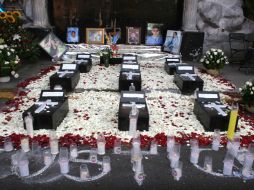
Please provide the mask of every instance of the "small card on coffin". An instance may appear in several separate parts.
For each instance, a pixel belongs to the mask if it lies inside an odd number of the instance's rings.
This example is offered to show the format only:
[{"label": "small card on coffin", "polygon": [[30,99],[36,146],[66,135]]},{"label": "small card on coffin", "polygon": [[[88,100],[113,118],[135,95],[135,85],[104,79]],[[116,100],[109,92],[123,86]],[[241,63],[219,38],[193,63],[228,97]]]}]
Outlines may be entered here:
[{"label": "small card on coffin", "polygon": [[186,64],[182,64],[180,61],[180,58],[176,58],[172,57],[174,58],[167,58],[165,59],[165,63],[164,68],[166,72],[170,75],[174,75],[174,74],[176,71],[176,67],[179,65],[184,65]]},{"label": "small card on coffin", "polygon": [[131,61],[137,62],[137,55],[129,54],[123,54],[122,60],[124,61],[122,62]]},{"label": "small card on coffin", "polygon": [[53,90],[56,85],[61,85],[63,89],[67,92],[70,92],[74,90],[79,81],[80,77],[80,72],[79,72],[77,64],[62,64],[59,71],[51,76],[50,79],[50,89]]},{"label": "small card on coffin", "polygon": [[75,61],[78,65],[80,73],[87,73],[91,70],[92,66],[92,61],[91,54],[87,53],[83,53],[81,54],[77,54],[76,59],[76,61]]},{"label": "small card on coffin", "polygon": [[122,64],[121,67],[121,72],[130,72],[130,71],[134,73],[135,71],[135,73],[139,72],[140,74],[140,65],[136,64]]},{"label": "small card on coffin", "polygon": [[[65,95],[65,92],[60,90],[43,90],[41,93],[39,100],[32,106],[22,114],[23,120],[23,122],[25,118],[28,114],[30,112],[33,117],[33,125],[35,130],[44,129],[56,129],[61,123],[66,116],[69,110],[68,99]],[[25,125],[25,121],[24,123],[24,127]]]},{"label": "small card on coffin", "polygon": [[182,94],[187,94],[185,95],[192,94],[193,94],[196,89],[199,89],[201,92],[203,89],[204,81],[197,75],[195,74],[193,66],[185,65],[179,65],[177,66],[176,67],[176,71],[174,75],[174,82],[178,87],[180,90]]},{"label": "small card on coffin", "polygon": [[119,106],[118,121],[118,129],[121,131],[128,131],[129,129],[129,114],[131,110],[132,106],[132,102],[135,102],[139,111],[139,115],[137,125],[137,130],[143,131],[144,130],[148,131],[149,129],[149,113],[145,98],[145,93],[143,92],[136,92],[122,91],[121,93],[121,97]]},{"label": "small card on coffin", "polygon": [[195,100],[194,107],[194,114],[195,114],[197,118],[204,127],[205,131],[214,131],[214,129],[219,129],[222,131],[226,131],[228,127],[230,116],[230,110],[227,106],[222,104],[220,100],[220,97],[218,92],[209,92],[204,91],[200,92],[197,92],[197,99]]},{"label": "small card on coffin", "polygon": [[137,72],[120,72],[119,81],[119,89],[120,93],[122,91],[128,91],[130,86],[131,86],[131,83],[133,83],[135,87],[136,92],[137,91],[141,91],[142,82],[141,73]]}]

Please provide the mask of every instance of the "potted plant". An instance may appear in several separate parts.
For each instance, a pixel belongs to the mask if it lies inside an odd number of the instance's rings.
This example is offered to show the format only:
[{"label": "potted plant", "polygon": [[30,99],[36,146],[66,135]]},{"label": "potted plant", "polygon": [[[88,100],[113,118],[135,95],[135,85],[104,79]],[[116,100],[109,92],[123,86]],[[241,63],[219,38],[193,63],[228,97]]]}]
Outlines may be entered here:
[{"label": "potted plant", "polygon": [[100,60],[101,64],[103,64],[107,67],[109,67],[109,62],[111,55],[112,57],[112,53],[113,53],[111,48],[107,47],[106,48],[100,51]]},{"label": "potted plant", "polygon": [[246,110],[252,113],[254,113],[254,81],[250,82],[251,81],[247,81],[243,87],[239,89],[240,93],[241,94],[243,103],[245,104]]},{"label": "potted plant", "polygon": [[19,77],[18,73],[16,73],[19,63],[20,60],[16,53],[14,49],[6,44],[5,43],[3,39],[0,39],[0,82],[8,82],[10,81],[10,77],[11,75],[17,78]]},{"label": "potted plant", "polygon": [[224,52],[220,49],[210,49],[210,50],[206,52],[202,59],[200,61],[207,70],[207,73],[212,74],[210,75],[218,76],[220,72],[220,71],[224,66],[224,65],[229,63],[228,60],[228,59],[224,54]]}]

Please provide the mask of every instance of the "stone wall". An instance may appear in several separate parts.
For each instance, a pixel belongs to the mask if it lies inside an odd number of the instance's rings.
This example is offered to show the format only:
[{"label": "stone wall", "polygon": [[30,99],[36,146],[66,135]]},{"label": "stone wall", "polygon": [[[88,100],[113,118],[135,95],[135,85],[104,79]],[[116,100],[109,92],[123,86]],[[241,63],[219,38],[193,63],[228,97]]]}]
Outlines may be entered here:
[{"label": "stone wall", "polygon": [[254,33],[254,22],[244,17],[242,5],[243,1],[241,0],[199,0],[198,4],[197,13],[197,30],[204,31],[205,33],[204,52],[210,48],[219,48],[223,50],[229,55],[229,43],[228,37],[229,33],[233,32],[250,33]]}]

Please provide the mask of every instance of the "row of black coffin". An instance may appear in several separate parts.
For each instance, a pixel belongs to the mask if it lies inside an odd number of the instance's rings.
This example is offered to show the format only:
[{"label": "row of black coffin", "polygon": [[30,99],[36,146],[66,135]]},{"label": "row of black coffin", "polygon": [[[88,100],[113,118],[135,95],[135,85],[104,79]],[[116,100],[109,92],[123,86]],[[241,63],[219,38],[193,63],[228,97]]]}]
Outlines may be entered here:
[{"label": "row of black coffin", "polygon": [[[118,130],[125,131],[129,130],[129,113],[131,109],[131,103],[135,102],[138,107],[140,112],[137,125],[137,129],[141,131],[149,129],[149,113],[145,99],[145,95],[141,90],[141,78],[140,67],[137,62],[137,57],[133,60],[128,60],[123,57],[121,70],[119,80],[119,90],[122,91],[121,94],[118,117]],[[39,106],[35,104],[22,114],[24,119],[28,112],[32,113],[34,120],[34,129],[55,129],[63,120],[66,116],[69,110],[68,99],[63,91],[53,90],[55,91],[42,91],[39,102],[44,102],[49,99],[53,102],[58,102],[58,106],[46,106],[46,109],[39,113],[34,113]],[[220,128],[222,130],[226,130],[229,122],[229,110],[227,107],[221,109],[228,115],[220,115],[217,110],[206,106],[206,104],[214,103],[217,105],[221,105],[219,94],[216,92],[197,92],[200,94],[207,95],[207,98],[196,98],[194,106],[194,112],[198,119],[204,127],[206,131],[212,131],[216,128]],[[180,64],[174,59],[170,63],[170,59],[166,59],[165,70],[170,74],[174,74],[174,81],[183,94],[192,94],[197,88],[201,91],[203,88],[203,81],[198,76],[194,76],[194,68],[191,66]],[[57,85],[61,85],[66,92],[73,91],[79,80],[80,72],[89,72],[92,66],[91,57],[81,60],[77,60],[79,66],[73,70],[73,73],[67,73],[62,77],[58,76],[66,70],[70,71],[69,64],[63,64],[59,70],[60,74],[56,73],[50,77],[50,88],[52,89]],[[128,92],[131,82],[136,86],[136,92]],[[131,71],[133,75],[131,81],[128,77],[128,73]],[[55,96],[54,93],[58,93],[62,96]],[[196,79],[194,80],[188,76],[192,76]],[[49,95],[53,93],[52,97]],[[183,75],[187,73],[189,75]],[[49,96],[45,96],[46,93]]]}]

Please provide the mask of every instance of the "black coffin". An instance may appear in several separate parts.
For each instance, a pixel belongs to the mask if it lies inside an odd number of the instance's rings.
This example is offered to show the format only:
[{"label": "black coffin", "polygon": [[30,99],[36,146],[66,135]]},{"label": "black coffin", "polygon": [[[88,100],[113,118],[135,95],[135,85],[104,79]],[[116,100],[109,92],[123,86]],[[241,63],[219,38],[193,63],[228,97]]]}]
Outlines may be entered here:
[{"label": "black coffin", "polygon": [[135,87],[136,91],[141,91],[141,87],[142,83],[141,74],[139,73],[134,73],[134,75],[133,75],[131,80],[128,79],[128,72],[120,72],[119,81],[119,91],[128,91],[130,86],[131,86],[131,83],[133,83]]},{"label": "black coffin", "polygon": [[201,92],[203,89],[204,82],[200,77],[196,76],[195,78],[195,81],[190,80],[188,77],[182,77],[178,74],[175,74],[174,77],[174,82],[178,87],[180,90],[182,94],[187,95],[195,93],[193,92],[198,88]]},{"label": "black coffin", "polygon": [[92,63],[91,54],[85,53],[81,53],[83,54],[77,54],[76,61],[75,61],[78,65],[80,73],[87,73],[91,70],[92,66]]},{"label": "black coffin", "polygon": [[[55,85],[61,85],[63,89],[67,92],[72,92],[75,88],[79,81],[80,77],[80,73],[78,69],[74,70],[73,69],[73,73],[67,74],[60,78],[58,73],[53,74],[50,78],[50,89],[54,90]],[[59,71],[65,71],[61,69],[60,69]]]},{"label": "black coffin", "polygon": [[194,68],[193,66],[183,65],[179,65],[177,66],[176,67],[176,72],[174,75],[174,82],[178,87],[180,90],[182,94],[184,94],[188,95],[189,94],[193,94],[196,89],[200,89],[198,90],[201,91],[203,90],[204,81],[198,76],[196,76],[192,77],[196,80],[192,80],[187,76],[182,76],[185,74],[195,74],[194,72]]},{"label": "black coffin", "polygon": [[194,114],[195,114],[197,118],[204,127],[205,131],[214,131],[214,129],[219,129],[222,131],[227,131],[230,118],[230,111],[227,107],[222,109],[223,111],[227,113],[227,115],[225,116],[219,115],[217,110],[210,108],[205,107],[206,104],[213,102],[219,105],[221,105],[219,98],[219,94],[216,92],[198,92],[198,97],[200,93],[201,94],[216,94],[218,95],[218,99],[216,101],[216,98],[212,99],[210,98],[206,100],[203,98],[198,98],[195,100],[194,107]]},{"label": "black coffin", "polygon": [[164,66],[165,71],[170,75],[174,75],[174,73],[176,72],[176,68],[178,65],[182,65],[184,64],[176,63],[172,63],[166,62]]},{"label": "black coffin", "polygon": [[[124,106],[128,104],[120,103],[119,107],[118,120],[118,129],[121,131],[128,131],[129,129],[129,114],[131,110],[131,105],[129,102],[128,106]],[[146,130],[147,132],[149,129],[149,114],[148,109],[146,104],[137,104],[137,106],[141,105],[145,106],[143,107],[138,109],[139,111],[139,115],[137,125],[137,130],[142,131]]]},{"label": "black coffin", "polygon": [[129,129],[129,114],[131,110],[131,103],[134,102],[135,102],[139,110],[139,116],[137,126],[137,130],[143,131],[144,130],[148,131],[149,129],[149,113],[146,102],[145,97],[145,93],[143,92],[134,92],[122,91],[121,93],[121,97],[120,101],[118,117],[118,129],[121,131],[128,131]]},{"label": "black coffin", "polygon": [[[123,61],[122,57],[110,57],[109,60],[109,64],[114,64],[112,65],[117,64],[121,64]],[[100,64],[104,64],[104,60],[102,56],[100,56]]]},{"label": "black coffin", "polygon": [[[35,113],[35,110],[39,107],[38,105],[34,105],[24,112],[22,113],[23,120],[27,115],[29,111],[33,117],[33,120],[34,130],[45,129],[56,129],[61,123],[66,116],[69,110],[68,99],[68,98],[64,96],[60,97],[49,97],[45,98],[41,96],[42,97],[38,100],[41,101],[46,101],[47,99],[51,99],[52,102],[58,102],[58,105],[57,105],[53,107],[50,106],[41,112],[39,113]],[[42,91],[42,93],[45,92],[53,92],[51,91]],[[63,92],[61,91],[53,91],[56,92]],[[24,126],[26,129],[25,123],[24,121]]]}]

